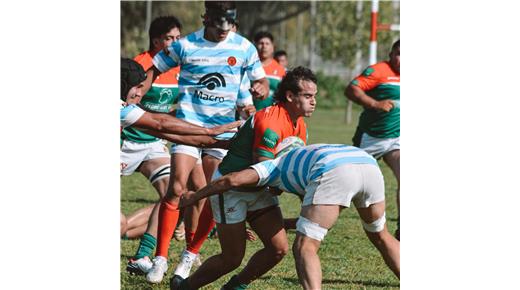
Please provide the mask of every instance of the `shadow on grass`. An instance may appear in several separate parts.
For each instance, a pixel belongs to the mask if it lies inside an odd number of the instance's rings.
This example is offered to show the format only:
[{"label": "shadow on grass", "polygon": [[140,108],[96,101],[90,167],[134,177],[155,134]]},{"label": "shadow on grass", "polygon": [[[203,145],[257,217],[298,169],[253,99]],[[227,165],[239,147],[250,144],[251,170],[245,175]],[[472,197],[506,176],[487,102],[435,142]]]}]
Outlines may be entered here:
[{"label": "shadow on grass", "polygon": [[[365,286],[388,287],[400,287],[400,283],[389,283],[373,281],[355,280],[330,279],[323,279],[322,282],[324,284],[347,284],[358,285],[360,284]],[[296,278],[290,278],[282,277],[281,279],[292,283],[296,285],[299,285],[299,280]],[[266,280],[271,278],[271,276],[264,276],[258,279],[262,280]]]}]

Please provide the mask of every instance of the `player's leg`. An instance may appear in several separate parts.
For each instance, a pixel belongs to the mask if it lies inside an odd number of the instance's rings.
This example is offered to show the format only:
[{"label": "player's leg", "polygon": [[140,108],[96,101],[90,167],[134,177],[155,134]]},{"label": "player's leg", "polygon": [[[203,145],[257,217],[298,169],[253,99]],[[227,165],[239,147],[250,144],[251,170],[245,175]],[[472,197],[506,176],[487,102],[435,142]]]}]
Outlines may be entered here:
[{"label": "player's leg", "polygon": [[[192,267],[198,256],[198,252],[190,252],[188,249],[191,244],[199,223],[200,213],[204,204],[204,200],[198,202],[201,206],[197,205],[186,207],[184,210],[184,217],[186,237],[186,248],[181,252],[179,264],[175,268],[174,274],[184,278],[188,277]],[[202,167],[202,164],[197,164],[190,175],[189,189],[192,190],[197,191],[206,185],[206,181]]]},{"label": "player's leg", "polygon": [[128,225],[126,233],[126,237],[130,239],[140,238],[146,231],[151,214],[155,205],[155,203],[144,208],[139,209],[134,212],[127,217],[127,225]]},{"label": "player's leg", "polygon": [[263,243],[264,248],[256,252],[249,260],[246,266],[237,276],[233,282],[233,279],[226,284],[229,289],[239,286],[230,284],[248,284],[257,279],[271,269],[280,262],[287,253],[289,249],[286,233],[283,224],[283,219],[281,211],[278,205],[272,205],[262,209],[248,212],[248,222]]},{"label": "player's leg", "polygon": [[[186,245],[189,245],[192,240],[198,225],[199,218],[204,202],[199,200],[198,204],[184,208],[184,217],[186,240]],[[206,185],[206,181],[203,169],[201,164],[197,164],[192,171],[190,175],[190,179],[188,183],[190,190],[196,191],[202,188]]]},{"label": "player's leg", "polygon": [[389,233],[386,225],[385,210],[384,179],[380,169],[376,166],[366,164],[356,165],[362,171],[363,181],[362,187],[363,189],[362,194],[357,194],[352,200],[356,207],[362,221],[363,227],[367,236],[381,254],[385,262],[398,278],[400,274],[400,243]]},{"label": "player's leg", "polygon": [[322,275],[320,260],[318,254],[319,247],[327,232],[334,224],[337,220],[341,209],[339,205],[309,205],[303,206],[296,227],[296,237],[292,248],[295,260],[298,277],[301,284],[304,289],[321,289]]},{"label": "player's leg", "polygon": [[400,149],[399,149],[388,152],[389,153],[384,154],[383,159],[385,162],[391,169],[397,181],[397,194],[396,192],[397,200],[398,220],[397,229],[395,235],[398,240],[400,239]]},{"label": "player's leg", "polygon": [[[189,209],[190,216],[185,215],[187,220],[191,217],[192,221],[190,231],[191,239],[186,238],[187,246],[181,255],[180,261],[175,270],[174,274],[184,278],[188,277],[192,267],[194,264],[200,267],[201,261],[199,251],[215,224],[209,203],[205,199],[201,199],[197,205],[186,209]],[[201,188],[207,184],[211,179],[213,174],[220,163],[224,155],[224,152],[213,149],[204,149],[205,154],[203,154],[201,170],[202,169],[204,173],[205,179],[199,182],[199,186],[195,189]],[[186,232],[188,237],[188,229]]]},{"label": "player's leg", "polygon": [[357,208],[360,216],[363,221],[363,225],[367,236],[381,254],[385,262],[398,278],[400,277],[400,243],[389,233],[386,225],[384,216],[385,210],[385,201],[379,203],[373,204],[366,208]]},{"label": "player's leg", "polygon": [[125,234],[127,229],[127,219],[125,215],[121,212],[120,215],[120,234],[122,238]]},{"label": "player's leg", "polygon": [[[158,219],[160,202],[155,203],[146,208],[146,211],[141,212],[131,224],[134,228],[128,232],[127,236],[142,236],[139,245],[133,258],[128,262],[127,271],[134,274],[142,274],[146,273],[151,269],[152,265],[150,258],[156,246],[157,240]],[[169,179],[171,163],[167,149],[162,142],[156,142],[151,145],[148,153],[139,167],[139,171],[147,178],[155,189],[161,199],[166,195]]]},{"label": "player's leg", "polygon": [[197,289],[212,282],[239,267],[245,253],[246,242],[245,227],[245,221],[234,224],[217,224],[218,235],[221,248],[221,253],[217,255],[207,258],[202,264],[194,273],[182,282],[179,289]]},{"label": "player's leg", "polygon": [[168,250],[173,233],[178,221],[179,215],[178,203],[182,194],[187,190],[187,184],[189,176],[197,161],[199,153],[196,148],[188,146],[177,145],[175,150],[171,157],[171,165],[170,184],[166,196],[162,199],[159,211],[159,218],[156,255],[152,268],[146,277],[147,281],[154,283],[160,283],[162,280],[167,270],[167,262]]}]

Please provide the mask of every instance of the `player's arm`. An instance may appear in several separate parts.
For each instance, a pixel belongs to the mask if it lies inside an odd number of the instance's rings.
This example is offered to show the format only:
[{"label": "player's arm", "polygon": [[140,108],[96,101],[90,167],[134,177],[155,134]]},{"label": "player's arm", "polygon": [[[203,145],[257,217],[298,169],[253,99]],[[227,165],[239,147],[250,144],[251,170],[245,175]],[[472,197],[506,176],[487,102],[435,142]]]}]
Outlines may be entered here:
[{"label": "player's arm", "polygon": [[145,130],[146,133],[162,139],[164,139],[174,143],[204,148],[215,148],[228,149],[230,144],[231,144],[231,140],[218,140],[208,136],[198,135],[200,136],[192,135],[184,135],[170,134],[158,131],[150,130]]},{"label": "player's arm", "polygon": [[199,200],[207,197],[213,195],[225,192],[235,187],[248,186],[256,186],[259,180],[259,175],[253,168],[248,168],[241,171],[230,173],[219,178],[213,181],[208,185],[200,190],[196,192],[189,191],[183,195],[182,199],[180,200],[179,207],[183,207],[188,206],[193,204]]},{"label": "player's arm", "polygon": [[351,83],[346,88],[344,92],[345,96],[349,99],[358,104],[366,108],[370,109],[381,110],[387,112],[391,110],[394,106],[392,100],[384,100],[378,101],[368,95],[359,87]]},{"label": "player's arm", "polygon": [[215,136],[225,132],[228,132],[241,125],[241,121],[237,121],[211,128],[206,128],[195,125],[182,120],[165,113],[156,113],[146,112],[132,125],[144,130],[149,129],[166,133],[184,135],[206,135]]},{"label": "player's arm", "polygon": [[263,100],[267,98],[269,94],[269,83],[268,81],[265,77],[254,81],[253,80],[250,91],[253,97],[259,99]]}]

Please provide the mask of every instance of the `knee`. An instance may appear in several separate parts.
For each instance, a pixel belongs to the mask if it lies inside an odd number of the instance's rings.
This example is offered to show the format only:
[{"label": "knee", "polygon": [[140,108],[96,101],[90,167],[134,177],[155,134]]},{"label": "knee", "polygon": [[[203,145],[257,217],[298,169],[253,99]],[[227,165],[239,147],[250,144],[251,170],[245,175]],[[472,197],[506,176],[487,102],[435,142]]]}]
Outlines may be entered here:
[{"label": "knee", "polygon": [[269,250],[271,250],[274,257],[278,260],[280,260],[287,255],[289,251],[289,247],[287,242],[286,240],[284,241],[276,244]]},{"label": "knee", "polygon": [[292,249],[293,253],[295,257],[295,258],[303,256],[306,254],[312,253],[316,253],[318,249],[316,246],[307,239],[301,239],[294,242]]}]

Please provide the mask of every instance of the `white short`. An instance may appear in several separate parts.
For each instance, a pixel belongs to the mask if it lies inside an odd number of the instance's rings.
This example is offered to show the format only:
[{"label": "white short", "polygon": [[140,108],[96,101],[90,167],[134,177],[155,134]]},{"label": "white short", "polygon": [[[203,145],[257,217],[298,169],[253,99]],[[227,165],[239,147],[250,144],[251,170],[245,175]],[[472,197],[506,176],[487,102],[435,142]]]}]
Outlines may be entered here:
[{"label": "white short", "polygon": [[385,200],[384,189],[384,179],[379,167],[371,164],[347,164],[335,168],[326,172],[317,180],[312,182],[305,187],[306,193],[303,200],[302,206],[311,205],[340,205],[349,208],[352,201],[357,208],[365,208],[371,205]]},{"label": "white short", "polygon": [[198,159],[199,160],[201,160],[201,157],[202,153],[210,155],[220,160],[222,160],[225,156],[226,155],[228,150],[215,148],[201,148],[192,146],[176,144],[174,145],[172,144],[170,152],[172,154],[176,153],[180,153],[188,155]]},{"label": "white short", "polygon": [[149,160],[160,158],[170,158],[169,154],[168,149],[165,145],[166,141],[160,140],[155,142],[147,143],[138,143],[126,140],[124,140],[120,150],[120,162],[126,164],[126,166],[121,172],[122,175],[131,175],[138,167],[142,162]]},{"label": "white short", "polygon": [[359,147],[371,155],[375,158],[378,159],[387,153],[396,150],[400,150],[400,137],[392,138],[379,138],[373,137],[365,133],[363,133]]},{"label": "white short", "polygon": [[[217,223],[222,224],[235,224],[246,220],[248,211],[249,212],[273,206],[278,205],[278,198],[270,193],[265,188],[259,191],[243,192],[231,190],[222,194],[210,196],[210,200],[214,218]],[[212,180],[214,180],[222,176],[218,169],[217,169],[213,175]]]}]

